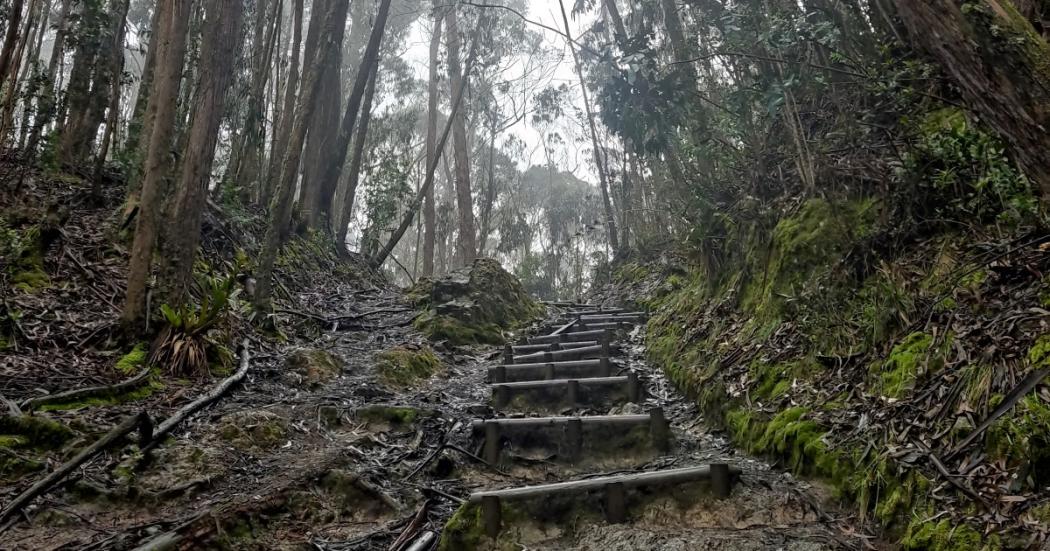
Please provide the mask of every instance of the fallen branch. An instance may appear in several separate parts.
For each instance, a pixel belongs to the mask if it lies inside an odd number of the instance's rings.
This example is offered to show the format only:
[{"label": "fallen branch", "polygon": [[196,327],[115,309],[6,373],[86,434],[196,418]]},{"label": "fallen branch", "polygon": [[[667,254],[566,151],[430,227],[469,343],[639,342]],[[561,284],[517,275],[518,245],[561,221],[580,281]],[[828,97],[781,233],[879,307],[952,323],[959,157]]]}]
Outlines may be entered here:
[{"label": "fallen branch", "polygon": [[146,368],[136,376],[125,381],[111,385],[98,386],[81,389],[76,389],[28,399],[22,402],[21,406],[23,410],[31,411],[45,405],[77,401],[102,396],[112,396],[126,393],[136,389],[147,383],[151,373],[150,369]]},{"label": "fallen branch", "polygon": [[148,415],[144,411],[125,419],[100,439],[33,485],[8,504],[0,513],[0,524],[21,510],[32,500],[45,493],[75,470],[92,458],[137,428],[140,432],[140,441],[144,443],[151,440],[151,422]]},{"label": "fallen branch", "polygon": [[423,529],[427,521],[427,514],[430,504],[429,500],[425,500],[406,528],[401,533],[397,539],[389,546],[389,551],[400,551],[412,542]]},{"label": "fallen branch", "polygon": [[1000,417],[1014,407],[1019,400],[1031,391],[1044,379],[1050,375],[1050,368],[1044,368],[1030,373],[1010,392],[998,407],[952,450],[945,456],[945,460],[950,460],[971,444]]},{"label": "fallen branch", "polygon": [[14,402],[6,398],[0,393],[0,405],[3,405],[10,415],[14,417],[22,417],[22,412],[18,405]]},{"label": "fallen branch", "polygon": [[143,458],[140,462],[140,466],[144,465],[151,451],[157,447],[174,428],[198,411],[222,397],[231,388],[243,380],[248,372],[250,365],[249,340],[243,339],[242,344],[240,364],[237,372],[221,382],[199,398],[183,407],[167,419],[156,428],[153,440],[142,449]]}]

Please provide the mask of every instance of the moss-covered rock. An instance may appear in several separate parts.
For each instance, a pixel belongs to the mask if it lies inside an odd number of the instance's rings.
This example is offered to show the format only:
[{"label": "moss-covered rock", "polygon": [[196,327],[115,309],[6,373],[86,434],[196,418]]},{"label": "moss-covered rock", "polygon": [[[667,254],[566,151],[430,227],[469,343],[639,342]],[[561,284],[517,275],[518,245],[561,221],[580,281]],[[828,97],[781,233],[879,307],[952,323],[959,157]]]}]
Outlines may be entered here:
[{"label": "moss-covered rock", "polygon": [[901,548],[907,550],[940,551],[998,551],[1002,548],[998,535],[993,535],[987,538],[971,526],[964,524],[956,525],[949,519],[941,519],[937,521],[929,521],[915,520],[908,527],[904,537],[901,542]]},{"label": "moss-covered rock", "polygon": [[61,423],[40,415],[28,415],[18,416],[5,415],[0,417],[0,445],[17,448],[55,449],[60,447],[72,438],[73,431]]},{"label": "moss-covered rock", "polygon": [[420,419],[434,414],[433,410],[425,410],[413,407],[375,404],[356,409],[353,414],[355,418],[382,429],[399,428],[411,425]]},{"label": "moss-covered rock", "polygon": [[443,363],[429,347],[413,348],[402,346],[380,352],[375,355],[376,370],[379,377],[386,384],[402,387],[412,385],[422,380],[429,378],[443,369]]},{"label": "moss-covered rock", "polygon": [[294,384],[310,388],[319,386],[338,376],[342,372],[343,364],[341,359],[324,350],[307,348],[297,350],[287,357],[286,362],[287,373],[285,378]]},{"label": "moss-covered rock", "polygon": [[149,348],[147,343],[137,343],[133,349],[119,359],[114,366],[117,371],[126,375],[131,375],[140,371],[147,364]]},{"label": "moss-covered rock", "polygon": [[520,282],[502,268],[498,262],[492,259],[476,259],[470,267],[454,271],[439,279],[419,284],[410,292],[414,302],[425,312],[414,322],[416,327],[433,340],[443,340],[455,345],[470,344],[499,344],[505,341],[504,332],[516,329],[542,314],[544,309],[526,293]]}]

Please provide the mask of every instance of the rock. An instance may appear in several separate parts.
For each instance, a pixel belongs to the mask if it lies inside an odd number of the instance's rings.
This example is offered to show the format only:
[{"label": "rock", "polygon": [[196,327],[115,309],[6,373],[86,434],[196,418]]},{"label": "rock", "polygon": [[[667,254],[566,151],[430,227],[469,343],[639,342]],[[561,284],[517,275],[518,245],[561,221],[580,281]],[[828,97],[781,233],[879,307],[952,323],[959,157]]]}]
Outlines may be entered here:
[{"label": "rock", "polygon": [[495,259],[478,259],[469,267],[454,271],[439,279],[422,281],[409,291],[409,295],[424,312],[415,322],[416,327],[433,340],[447,341],[452,345],[475,344],[500,344],[506,341],[504,332],[517,329],[544,313],[544,309],[526,293],[519,281],[501,267]]},{"label": "rock", "polygon": [[401,387],[410,386],[419,381],[427,379],[445,368],[441,361],[429,347],[409,348],[411,347],[402,346],[383,351],[375,355],[376,369],[381,381],[391,386]]},{"label": "rock", "polygon": [[310,388],[314,388],[327,382],[340,374],[343,368],[343,361],[325,350],[305,348],[294,351],[285,361],[287,370],[285,377],[289,384]]},{"label": "rock", "polygon": [[425,410],[413,407],[386,405],[371,405],[356,409],[353,416],[360,421],[367,423],[371,428],[382,431],[391,430],[395,428],[402,428],[412,424],[423,417],[433,416],[435,412],[431,410]]}]

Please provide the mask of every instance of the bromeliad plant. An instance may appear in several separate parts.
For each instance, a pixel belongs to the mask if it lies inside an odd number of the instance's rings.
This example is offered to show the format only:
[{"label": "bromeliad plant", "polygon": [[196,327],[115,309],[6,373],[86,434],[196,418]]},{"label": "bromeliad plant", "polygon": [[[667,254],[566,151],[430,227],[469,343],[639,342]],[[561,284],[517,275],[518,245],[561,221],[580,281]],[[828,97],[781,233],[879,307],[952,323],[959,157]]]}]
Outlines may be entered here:
[{"label": "bromeliad plant", "polygon": [[184,304],[175,309],[166,303],[160,308],[167,324],[154,341],[150,357],[150,364],[162,366],[172,376],[201,376],[208,373],[209,352],[222,355],[223,348],[209,338],[209,334],[227,319],[232,304],[241,290],[235,288],[236,276],[214,277],[204,275],[196,281],[197,294],[200,298],[200,305]]}]

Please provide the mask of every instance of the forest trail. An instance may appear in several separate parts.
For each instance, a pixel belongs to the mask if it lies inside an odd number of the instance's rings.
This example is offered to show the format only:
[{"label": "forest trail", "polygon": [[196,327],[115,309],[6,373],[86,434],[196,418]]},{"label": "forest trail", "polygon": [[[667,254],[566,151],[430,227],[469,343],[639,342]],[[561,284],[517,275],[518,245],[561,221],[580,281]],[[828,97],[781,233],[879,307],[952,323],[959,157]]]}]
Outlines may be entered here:
[{"label": "forest trail", "polygon": [[[478,500],[484,491],[643,472],[663,472],[723,462],[743,471],[727,499],[715,499],[704,483],[665,485],[656,493],[628,488],[624,524],[607,524],[602,492],[516,501],[504,509],[498,543],[537,549],[838,549],[859,547],[847,520],[824,510],[821,490],[739,453],[697,421],[698,413],[658,372],[645,365],[639,331],[620,321],[608,365],[589,341],[565,355],[595,358],[553,364],[560,378],[562,365],[578,365],[577,406],[566,405],[560,388],[503,395],[485,380],[502,372],[511,380],[530,377],[524,354],[546,354],[535,344],[518,346],[518,364],[501,368],[506,355],[491,347],[437,349],[445,367],[438,376],[415,386],[392,384],[379,372],[372,353],[425,346],[409,325],[416,315],[393,290],[343,288],[303,293],[302,302],[340,312],[359,312],[358,321],[325,325],[308,340],[303,329],[317,322],[305,317],[291,344],[257,347],[247,382],[180,428],[144,469],[135,470],[135,453],[89,464],[59,491],[42,499],[3,534],[1,549],[425,549],[491,548],[492,540],[480,537],[485,527],[462,522],[471,512],[455,513],[460,502]],[[572,415],[583,419],[583,438],[578,461],[566,453],[560,427],[543,438],[504,431],[501,447],[486,446],[483,419],[518,417],[523,415]],[[669,448],[651,447],[649,411],[661,409],[670,428]],[[592,433],[589,421],[608,415],[641,423],[638,430]],[[570,339],[598,339],[556,313],[546,326],[558,322]],[[610,375],[608,391],[595,392],[585,375]],[[166,392],[163,401],[141,406],[150,411],[168,408],[173,395]],[[85,412],[52,412],[67,422]],[[112,407],[92,415],[120,419]],[[550,340],[533,331],[532,342]],[[531,510],[529,521],[517,513]],[[643,398],[628,404],[631,393]]]}]

